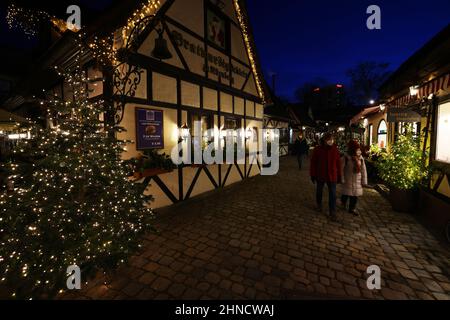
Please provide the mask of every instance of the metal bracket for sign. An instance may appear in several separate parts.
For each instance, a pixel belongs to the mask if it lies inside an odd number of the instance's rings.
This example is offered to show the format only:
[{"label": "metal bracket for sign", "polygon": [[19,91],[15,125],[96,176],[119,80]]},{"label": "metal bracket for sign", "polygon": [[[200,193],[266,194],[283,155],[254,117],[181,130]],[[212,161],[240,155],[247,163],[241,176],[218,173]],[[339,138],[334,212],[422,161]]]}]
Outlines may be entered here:
[{"label": "metal bracket for sign", "polygon": [[134,41],[140,33],[148,24],[151,21],[157,16],[151,15],[143,18],[138,21],[131,31],[125,48],[121,48],[118,53],[118,58],[120,62],[117,66],[114,66],[113,73],[113,84],[115,91],[114,95],[118,97],[115,108],[114,120],[116,125],[121,123],[125,114],[125,108],[127,97],[135,97],[137,89],[142,79],[143,69],[130,63],[129,58],[130,53],[135,50]]},{"label": "metal bracket for sign", "polygon": [[141,68],[124,63],[123,62],[120,66],[124,69],[118,68],[114,70],[113,80],[114,88],[116,89],[115,94],[119,98],[115,107],[115,124],[117,125],[121,123],[124,117],[125,113],[126,97],[135,97],[136,92],[138,87],[141,82],[143,70]]}]

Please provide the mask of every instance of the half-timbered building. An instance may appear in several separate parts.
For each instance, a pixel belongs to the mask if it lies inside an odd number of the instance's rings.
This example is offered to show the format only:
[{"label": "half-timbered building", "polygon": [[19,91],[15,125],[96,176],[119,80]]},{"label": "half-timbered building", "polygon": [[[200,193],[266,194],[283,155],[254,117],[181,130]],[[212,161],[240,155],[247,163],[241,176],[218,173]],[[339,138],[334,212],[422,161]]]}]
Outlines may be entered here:
[{"label": "half-timbered building", "polygon": [[[105,115],[105,121],[113,121],[125,130],[118,134],[117,138],[131,141],[123,155],[124,160],[140,157],[145,150],[155,150],[160,154],[170,154],[180,141],[183,131],[194,132],[194,122],[201,122],[202,137],[208,141],[207,130],[244,129],[247,146],[251,142],[261,146],[264,113],[265,91],[244,0],[155,0],[135,1],[118,1],[89,26],[83,26],[82,32],[86,32],[90,50],[83,59],[90,82],[90,95],[92,99],[100,99],[115,105],[115,115]],[[153,208],[164,207],[260,174],[262,165],[257,157],[246,156],[245,163],[207,165],[203,164],[179,166],[171,171],[154,171],[137,182],[149,185],[146,192],[154,197]],[[42,62],[43,68],[55,66],[66,68],[73,64],[76,48],[74,39],[80,31],[58,30],[58,35]],[[70,97],[65,82],[53,79],[54,83],[48,92],[64,99]]]}]

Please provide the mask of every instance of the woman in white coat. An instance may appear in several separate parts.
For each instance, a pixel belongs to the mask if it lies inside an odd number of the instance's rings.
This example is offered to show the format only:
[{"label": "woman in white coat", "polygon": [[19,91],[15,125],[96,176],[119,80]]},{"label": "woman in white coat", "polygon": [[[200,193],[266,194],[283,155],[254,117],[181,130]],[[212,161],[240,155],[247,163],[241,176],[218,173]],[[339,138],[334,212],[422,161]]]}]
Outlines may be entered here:
[{"label": "woman in white coat", "polygon": [[357,141],[351,140],[348,146],[348,153],[344,155],[341,160],[342,188],[342,195],[341,200],[343,208],[347,209],[347,204],[349,203],[348,209],[351,214],[358,216],[356,209],[359,197],[363,196],[363,187],[368,184],[367,175],[367,171],[361,148]]}]

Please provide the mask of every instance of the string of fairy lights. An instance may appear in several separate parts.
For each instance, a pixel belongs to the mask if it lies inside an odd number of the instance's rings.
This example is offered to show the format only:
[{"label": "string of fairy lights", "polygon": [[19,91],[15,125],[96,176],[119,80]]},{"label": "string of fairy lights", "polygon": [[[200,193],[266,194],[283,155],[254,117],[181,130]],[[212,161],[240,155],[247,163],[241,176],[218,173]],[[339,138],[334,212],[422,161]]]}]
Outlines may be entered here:
[{"label": "string of fairy lights", "polygon": [[[134,40],[132,37],[144,30],[147,24],[140,23],[144,18],[155,15],[161,6],[161,0],[146,0],[128,19],[126,25],[120,28],[115,32],[109,36],[102,38],[95,36],[89,41],[88,46],[94,57],[102,64],[107,64],[118,65],[118,60],[117,53],[119,49],[127,46],[130,42]],[[51,21],[62,33],[67,29],[67,23],[42,11],[32,11],[21,8],[11,4],[8,9],[7,21],[10,28],[21,28],[28,36],[35,36],[37,33],[36,26],[42,21],[46,19]],[[265,96],[261,78],[258,69],[255,54],[250,36],[246,19],[239,0],[233,0],[234,6],[244,39],[248,56],[255,80],[258,93],[261,99],[265,102]],[[139,28],[138,32],[132,32],[136,27]],[[75,32],[80,30],[71,30]]]},{"label": "string of fairy lights", "polygon": [[136,10],[128,20],[126,25],[122,28],[122,32],[123,44],[125,47],[129,42],[134,40],[130,39],[132,30],[137,26],[140,27],[142,32],[146,25],[139,25],[141,20],[147,17],[154,15],[158,11],[161,6],[161,2],[158,0],[147,0],[147,2],[142,5],[138,10]]},{"label": "string of fairy lights", "polygon": [[40,10],[33,10],[19,7],[14,4],[9,4],[6,17],[6,21],[10,29],[19,29],[23,31],[29,38],[37,36],[38,31],[37,27],[43,22],[49,22],[61,32],[65,32],[66,30],[70,30],[76,32],[80,30],[74,25],[69,25],[64,21],[53,16],[44,11]]},{"label": "string of fairy lights", "polygon": [[[46,290],[59,279],[60,289],[65,281],[61,281],[62,267],[73,265],[97,267],[110,263],[123,263],[131,250],[140,246],[138,239],[149,230],[149,221],[154,213],[145,204],[147,200],[140,187],[127,179],[128,175],[120,157],[126,142],[108,138],[108,129],[100,118],[103,101],[90,101],[89,96],[89,80],[82,63],[85,47],[80,41],[74,69],[63,71],[56,68],[59,75],[65,78],[70,92],[73,97],[70,101],[63,101],[55,96],[40,103],[46,108],[49,122],[55,124],[51,127],[37,128],[32,140],[23,140],[14,152],[44,160],[33,162],[32,174],[26,184],[17,188],[14,193],[0,193],[0,233],[9,235],[0,239],[1,282],[24,283],[30,292],[43,293],[38,290]],[[16,298],[17,291],[11,295]],[[19,276],[14,270],[19,270]]]},{"label": "string of fairy lights", "polygon": [[[135,235],[142,235],[148,228],[148,220],[152,215],[152,210],[144,204],[148,199],[127,178],[127,173],[120,158],[126,142],[106,138],[110,129],[100,118],[104,101],[90,101],[89,96],[90,80],[82,66],[82,58],[88,51],[103,65],[118,65],[117,51],[134,40],[134,28],[141,32],[146,26],[142,20],[157,13],[162,4],[160,0],[148,0],[131,15],[126,24],[110,36],[90,38],[87,47],[83,40],[86,36],[82,30],[71,30],[78,33],[78,53],[74,62],[75,69],[67,70],[55,69],[72,89],[73,97],[70,101],[63,101],[56,96],[42,101],[41,105],[46,108],[50,127],[34,129],[33,139],[22,141],[20,147],[14,152],[44,159],[33,165],[31,176],[25,187],[19,187],[12,193],[1,193],[0,198],[0,232],[13,235],[0,239],[3,255],[0,255],[1,271],[0,282],[15,281],[14,275],[10,280],[11,272],[19,265],[20,281],[31,282],[31,287],[37,290],[50,283],[61,274],[61,267],[77,264],[96,265],[105,260],[111,261],[110,256],[116,257],[119,263],[124,261],[133,246],[140,247],[135,240]],[[9,5],[7,19],[9,28],[20,28],[29,36],[37,36],[36,26],[45,20],[49,21],[63,33],[67,27],[65,22],[42,11],[33,11]],[[238,0],[233,1],[260,97],[264,100],[264,93],[246,20]],[[55,243],[55,248],[49,248],[47,240]],[[16,223],[23,223],[27,227],[22,229]],[[16,164],[12,164],[14,170],[18,170]],[[58,253],[58,248],[66,248]],[[98,181],[107,181],[106,185]],[[18,228],[19,234],[12,228]]]},{"label": "string of fairy lights", "polygon": [[32,37],[36,36],[38,31],[37,32],[36,26],[40,25],[44,21],[49,21],[53,18],[49,14],[43,11],[37,10],[31,10],[19,7],[11,3],[8,8],[6,17],[6,21],[10,29],[18,28],[22,30],[27,36]]},{"label": "string of fairy lights", "polygon": [[233,0],[234,5],[238,20],[241,27],[243,36],[247,51],[250,62],[255,79],[256,84],[259,95],[262,100],[265,101],[265,97],[262,83],[260,78],[256,61],[256,56],[254,52],[247,24],[245,17],[241,8],[240,1],[238,0]]}]

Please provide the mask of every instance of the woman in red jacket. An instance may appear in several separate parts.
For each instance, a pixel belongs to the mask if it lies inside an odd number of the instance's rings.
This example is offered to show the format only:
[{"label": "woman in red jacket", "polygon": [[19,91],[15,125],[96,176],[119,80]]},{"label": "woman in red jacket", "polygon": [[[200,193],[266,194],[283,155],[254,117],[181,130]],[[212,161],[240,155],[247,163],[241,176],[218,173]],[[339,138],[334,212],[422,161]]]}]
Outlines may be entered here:
[{"label": "woman in red jacket", "polygon": [[329,213],[332,221],[337,221],[336,212],[336,189],[337,185],[341,180],[341,173],[340,154],[338,149],[334,142],[334,138],[332,134],[328,133],[324,135],[321,141],[321,145],[317,147],[314,151],[311,159],[310,174],[312,182],[317,185],[316,194],[317,207],[318,211],[322,212],[322,206],[323,190],[326,183],[329,191]]}]

